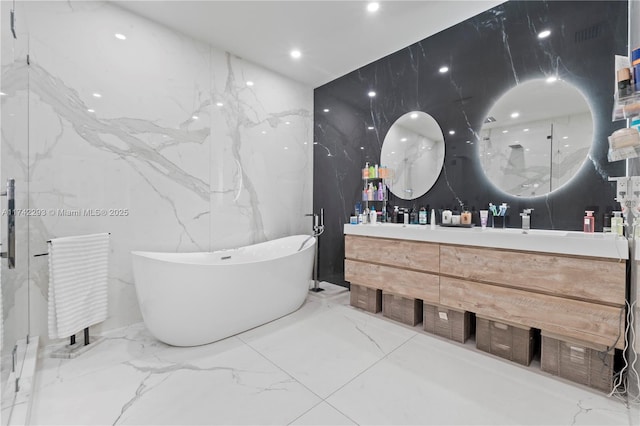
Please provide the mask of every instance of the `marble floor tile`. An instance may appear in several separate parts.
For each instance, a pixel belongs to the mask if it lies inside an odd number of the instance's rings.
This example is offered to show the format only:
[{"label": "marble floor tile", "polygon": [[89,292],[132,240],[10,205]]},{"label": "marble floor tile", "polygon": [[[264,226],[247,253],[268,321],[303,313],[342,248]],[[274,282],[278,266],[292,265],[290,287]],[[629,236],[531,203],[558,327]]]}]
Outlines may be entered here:
[{"label": "marble floor tile", "polygon": [[364,314],[349,307],[340,305],[282,329],[265,332],[261,329],[237,336],[247,343],[321,397],[326,397],[413,336],[415,331],[401,327],[376,316]]},{"label": "marble floor tile", "polygon": [[330,404],[359,424],[454,424],[458,425],[487,424],[575,425],[582,424],[628,424],[628,411],[623,404],[600,393],[576,386],[534,371],[532,367],[524,367],[424,334],[418,334],[409,341],[327,399]]},{"label": "marble floor tile", "polygon": [[357,424],[326,402],[322,402],[317,405],[289,424],[291,425],[353,425]]}]

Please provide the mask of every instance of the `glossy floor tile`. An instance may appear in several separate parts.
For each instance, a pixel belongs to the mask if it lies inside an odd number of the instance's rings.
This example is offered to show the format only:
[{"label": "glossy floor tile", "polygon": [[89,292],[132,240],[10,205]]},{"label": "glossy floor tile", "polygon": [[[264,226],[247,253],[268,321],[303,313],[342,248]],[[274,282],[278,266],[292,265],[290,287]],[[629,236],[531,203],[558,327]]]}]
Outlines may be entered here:
[{"label": "glossy floor tile", "polygon": [[408,327],[348,306],[349,292],[342,288],[323,282],[324,293],[311,293],[303,306],[291,315],[233,337],[209,345],[187,348],[171,347],[155,340],[141,324],[107,333],[107,340],[78,358],[69,360],[48,358],[49,349],[42,351],[36,379],[31,424],[90,425],[117,424],[155,425],[160,424],[284,424],[307,425],[399,424],[459,424],[640,425],[640,412],[602,394],[539,372],[537,367],[522,367],[477,351],[471,344],[461,345],[425,334],[419,327]]}]

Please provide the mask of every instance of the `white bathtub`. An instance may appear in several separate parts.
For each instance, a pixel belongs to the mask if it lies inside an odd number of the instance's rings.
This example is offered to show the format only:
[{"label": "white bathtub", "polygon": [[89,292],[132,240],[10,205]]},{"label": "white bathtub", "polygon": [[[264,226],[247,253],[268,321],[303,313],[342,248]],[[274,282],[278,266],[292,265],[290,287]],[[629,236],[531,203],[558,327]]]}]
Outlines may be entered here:
[{"label": "white bathtub", "polygon": [[[313,267],[315,240],[307,235],[296,235],[236,249],[196,253],[176,253],[132,252],[135,286],[139,304],[145,324],[149,330],[157,339],[174,346],[194,346],[210,343],[236,334],[286,315],[298,309],[303,303],[308,291]],[[303,248],[298,250],[307,238]]]}]

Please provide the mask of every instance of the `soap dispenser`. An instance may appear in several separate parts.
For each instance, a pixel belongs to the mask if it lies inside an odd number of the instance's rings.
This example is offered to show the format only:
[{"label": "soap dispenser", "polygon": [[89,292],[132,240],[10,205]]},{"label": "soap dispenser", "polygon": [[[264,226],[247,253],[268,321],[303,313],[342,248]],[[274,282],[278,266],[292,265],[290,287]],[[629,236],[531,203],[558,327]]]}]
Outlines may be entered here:
[{"label": "soap dispenser", "polygon": [[595,229],[595,219],[593,216],[594,211],[585,211],[584,224],[583,229],[585,233],[594,233]]},{"label": "soap dispenser", "polygon": [[369,215],[370,215],[369,222],[372,224],[376,224],[377,217],[377,213],[376,212],[375,207],[372,206]]},{"label": "soap dispenser", "polygon": [[623,213],[620,211],[614,211],[614,213],[613,211],[614,217],[611,218],[611,231],[614,233],[618,234],[619,236],[623,236],[624,231],[623,230],[623,219],[621,215]]}]

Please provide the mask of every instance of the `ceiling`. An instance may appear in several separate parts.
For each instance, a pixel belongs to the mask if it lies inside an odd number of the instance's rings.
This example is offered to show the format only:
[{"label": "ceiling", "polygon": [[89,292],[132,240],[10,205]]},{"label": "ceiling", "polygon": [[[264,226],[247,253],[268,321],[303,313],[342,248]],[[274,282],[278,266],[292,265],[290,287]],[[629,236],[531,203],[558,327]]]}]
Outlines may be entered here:
[{"label": "ceiling", "polygon": [[[315,88],[438,32],[503,2],[494,0],[420,1],[389,0],[380,2],[380,9],[374,13],[367,12],[367,1],[309,0],[283,1],[204,1],[178,0],[170,1],[118,1],[111,1],[121,7],[177,31],[225,50]],[[291,49],[299,49],[303,55],[298,60],[290,56]]]}]

